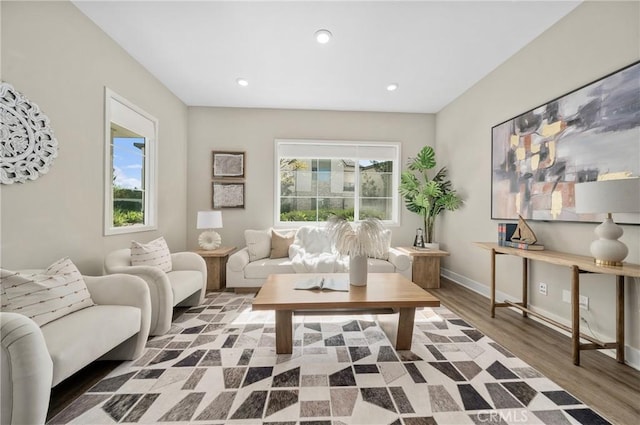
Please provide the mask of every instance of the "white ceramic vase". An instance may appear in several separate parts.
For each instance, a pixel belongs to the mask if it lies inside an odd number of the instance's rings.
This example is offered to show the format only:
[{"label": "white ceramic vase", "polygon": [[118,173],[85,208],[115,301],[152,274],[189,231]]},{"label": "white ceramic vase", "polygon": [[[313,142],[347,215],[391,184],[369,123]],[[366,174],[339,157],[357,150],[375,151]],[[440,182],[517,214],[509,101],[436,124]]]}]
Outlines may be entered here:
[{"label": "white ceramic vase", "polygon": [[349,281],[351,285],[356,286],[365,286],[367,283],[367,271],[368,261],[367,256],[358,256],[350,255],[349,260]]}]

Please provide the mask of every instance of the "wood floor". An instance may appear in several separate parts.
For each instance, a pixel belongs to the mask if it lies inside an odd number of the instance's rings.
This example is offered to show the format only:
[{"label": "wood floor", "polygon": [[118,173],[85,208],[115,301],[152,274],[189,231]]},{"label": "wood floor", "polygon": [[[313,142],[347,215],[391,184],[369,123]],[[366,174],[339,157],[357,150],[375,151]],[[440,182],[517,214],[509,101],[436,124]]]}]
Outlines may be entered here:
[{"label": "wood floor", "polygon": [[615,359],[595,350],[581,352],[581,366],[573,365],[571,351],[571,339],[555,330],[532,320],[523,318],[520,313],[504,308],[497,309],[495,319],[490,318],[489,309],[489,299],[443,278],[441,282],[441,288],[428,290],[441,299],[442,304],[474,326],[479,330],[562,387],[610,421],[617,424],[631,425],[640,423],[640,372],[628,366],[617,363]]},{"label": "wood floor", "polygon": [[[570,339],[556,331],[532,320],[522,318],[519,313],[506,309],[497,309],[495,319],[489,317],[489,299],[442,278],[442,288],[429,290],[441,300],[442,304],[460,316],[486,335],[503,346],[595,410],[613,423],[627,425],[640,423],[640,372],[628,366],[619,364],[614,359],[596,351],[582,351],[581,356],[581,366],[574,366],[572,362]],[[52,390],[50,406],[47,419],[51,419],[72,401],[96,383],[117,366],[118,362],[95,362]]]}]

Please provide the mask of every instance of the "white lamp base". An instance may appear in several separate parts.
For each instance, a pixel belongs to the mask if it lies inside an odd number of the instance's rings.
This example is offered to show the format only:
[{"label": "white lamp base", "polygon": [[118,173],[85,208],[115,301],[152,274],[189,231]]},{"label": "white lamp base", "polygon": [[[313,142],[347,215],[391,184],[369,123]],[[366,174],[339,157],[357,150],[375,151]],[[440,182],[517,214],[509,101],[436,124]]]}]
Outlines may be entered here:
[{"label": "white lamp base", "polygon": [[216,232],[212,230],[202,232],[199,236],[198,241],[200,247],[204,250],[214,250],[221,245],[221,236]]},{"label": "white lamp base", "polygon": [[598,239],[592,242],[590,246],[591,253],[597,265],[608,266],[621,266],[628,253],[628,249],[625,244],[618,240],[623,234],[623,229],[613,222],[610,213],[603,223],[596,227],[595,232]]}]

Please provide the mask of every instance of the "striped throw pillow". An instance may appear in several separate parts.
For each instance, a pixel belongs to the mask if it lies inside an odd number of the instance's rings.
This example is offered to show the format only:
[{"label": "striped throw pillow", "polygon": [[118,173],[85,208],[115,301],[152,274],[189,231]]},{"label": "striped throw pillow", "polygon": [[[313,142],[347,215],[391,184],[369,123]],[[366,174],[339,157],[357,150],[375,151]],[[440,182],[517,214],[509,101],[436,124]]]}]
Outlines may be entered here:
[{"label": "striped throw pillow", "polygon": [[81,274],[71,260],[64,258],[57,261],[46,269],[43,274],[23,274],[3,269],[0,269],[0,295],[2,311],[22,314],[32,319],[40,326],[62,317],[73,312],[95,305],[91,297]]},{"label": "striped throw pillow", "polygon": [[146,244],[144,244],[134,241],[131,244],[131,266],[153,266],[158,267],[165,272],[170,272],[172,269],[171,257],[169,249],[164,238],[161,237]]}]

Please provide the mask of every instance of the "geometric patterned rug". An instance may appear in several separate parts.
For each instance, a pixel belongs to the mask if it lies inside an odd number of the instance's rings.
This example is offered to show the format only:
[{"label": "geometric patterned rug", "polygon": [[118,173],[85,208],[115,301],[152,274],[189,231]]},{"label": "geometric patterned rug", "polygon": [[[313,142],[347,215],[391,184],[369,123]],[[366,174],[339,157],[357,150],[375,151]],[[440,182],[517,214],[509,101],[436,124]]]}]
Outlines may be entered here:
[{"label": "geometric patterned rug", "polygon": [[381,425],[462,424],[609,424],[606,420],[544,376],[443,307],[416,310],[412,350],[395,351],[373,315],[294,315],[294,348],[292,354],[280,355],[275,354],[274,312],[251,310],[253,294],[215,293],[208,293],[203,305],[188,310],[176,319],[168,334],[150,339],[143,355],[135,361],[124,362],[48,422],[52,424],[105,424],[122,423],[324,425],[355,424]]}]

